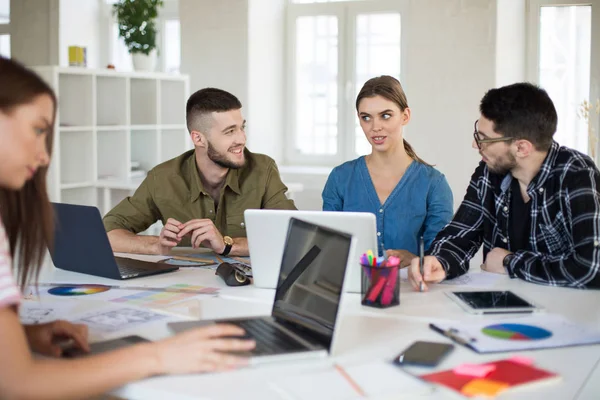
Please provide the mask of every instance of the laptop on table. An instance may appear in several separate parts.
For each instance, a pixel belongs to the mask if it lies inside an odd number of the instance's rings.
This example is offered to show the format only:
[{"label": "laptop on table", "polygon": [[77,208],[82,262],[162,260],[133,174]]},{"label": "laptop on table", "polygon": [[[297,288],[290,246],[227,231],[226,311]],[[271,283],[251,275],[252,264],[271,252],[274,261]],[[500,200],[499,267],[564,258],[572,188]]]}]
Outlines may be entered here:
[{"label": "laptop on table", "polygon": [[100,213],[96,207],[58,203],[52,203],[55,214],[55,222],[54,245],[49,251],[54,264],[57,268],[101,277],[120,280],[157,274],[177,270],[179,267],[159,262],[151,262],[122,257],[115,257],[106,234]]},{"label": "laptop on table", "polygon": [[350,255],[348,262],[349,277],[344,287],[348,292],[361,293],[362,272],[359,263],[360,254],[370,250],[377,251],[376,218],[374,214],[365,212],[304,211],[286,210],[248,209],[244,214],[250,257],[252,264],[253,283],[256,287],[274,289],[277,284],[281,257],[283,252],[285,236],[290,219],[294,217],[352,235],[356,242],[355,249]]},{"label": "laptop on table", "polygon": [[176,333],[201,326],[222,322],[235,324],[245,329],[246,333],[256,341],[257,345],[250,355],[252,364],[274,361],[324,357],[333,352],[336,337],[340,306],[347,269],[348,258],[353,248],[354,242],[351,235],[297,219],[292,217],[289,223],[272,312],[270,316],[246,318],[226,319],[215,321],[189,321],[168,323],[169,327]]}]

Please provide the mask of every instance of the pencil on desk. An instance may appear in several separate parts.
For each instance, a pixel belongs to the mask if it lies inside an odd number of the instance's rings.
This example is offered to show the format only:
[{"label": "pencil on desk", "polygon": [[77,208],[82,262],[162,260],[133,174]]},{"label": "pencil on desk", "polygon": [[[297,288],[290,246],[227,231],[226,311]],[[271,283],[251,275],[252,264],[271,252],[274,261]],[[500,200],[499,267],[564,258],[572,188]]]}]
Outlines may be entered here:
[{"label": "pencil on desk", "polygon": [[187,261],[202,263],[211,264],[215,264],[214,260],[185,256],[174,255],[174,256],[169,257],[176,260]]},{"label": "pencil on desk", "polygon": [[356,382],[340,365],[336,364],[334,364],[334,365],[337,370],[348,382],[358,394],[362,397],[366,397],[365,393],[362,389]]}]

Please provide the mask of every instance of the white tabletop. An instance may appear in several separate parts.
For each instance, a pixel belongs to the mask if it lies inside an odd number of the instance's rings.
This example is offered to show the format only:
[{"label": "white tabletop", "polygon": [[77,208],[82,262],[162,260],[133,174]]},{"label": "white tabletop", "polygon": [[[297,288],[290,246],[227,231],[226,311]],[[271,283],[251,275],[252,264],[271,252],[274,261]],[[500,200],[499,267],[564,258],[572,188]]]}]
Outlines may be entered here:
[{"label": "white tabletop", "polygon": [[[380,360],[389,360],[416,340],[450,341],[427,327],[431,321],[458,321],[462,323],[488,318],[466,314],[443,293],[456,287],[441,285],[433,286],[429,293],[414,292],[407,282],[402,282],[400,306],[382,310],[361,306],[359,294],[347,294],[342,305],[342,319],[338,328],[341,333],[337,348],[338,355],[322,360],[276,364],[245,369],[227,373],[152,378],[130,384],[116,391],[115,395],[135,399],[195,398],[218,399],[286,399],[285,395],[273,388],[271,382],[303,372],[329,368],[334,361],[344,364],[354,364]],[[117,281],[69,272],[50,267],[42,271],[39,281],[47,283],[87,283],[130,286],[164,287],[173,284],[183,283],[221,288],[219,295],[193,299],[163,310],[199,319],[209,319],[270,314],[274,295],[273,290],[255,288],[251,285],[243,287],[228,287],[210,270],[182,268],[176,272],[125,281]],[[594,345],[512,353],[481,355],[459,345],[436,369],[411,368],[409,372],[419,374],[451,368],[463,363],[478,363],[502,359],[518,354],[534,359],[536,366],[558,373],[562,378],[560,382],[508,391],[497,398],[502,399],[597,399],[600,393],[600,345]],[[600,292],[539,286],[502,276],[495,285],[496,289],[511,290],[541,305],[550,313],[559,314],[584,325],[600,328]],[[158,329],[135,332],[153,341],[171,335],[165,326]],[[449,393],[436,391],[426,398],[446,398]],[[402,398],[402,393],[393,393],[390,398]],[[158,257],[144,256],[139,258],[152,260]]]}]

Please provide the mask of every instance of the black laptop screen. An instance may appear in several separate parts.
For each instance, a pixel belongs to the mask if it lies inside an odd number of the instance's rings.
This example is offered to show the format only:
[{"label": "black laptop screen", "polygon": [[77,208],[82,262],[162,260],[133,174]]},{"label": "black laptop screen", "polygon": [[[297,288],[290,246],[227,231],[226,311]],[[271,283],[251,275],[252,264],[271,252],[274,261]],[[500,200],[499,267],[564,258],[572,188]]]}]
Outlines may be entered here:
[{"label": "black laptop screen", "polygon": [[330,346],[341,296],[344,277],[350,251],[351,235],[342,233],[293,218],[291,218],[284,250],[273,310],[274,317],[300,327],[313,333],[326,347]]}]

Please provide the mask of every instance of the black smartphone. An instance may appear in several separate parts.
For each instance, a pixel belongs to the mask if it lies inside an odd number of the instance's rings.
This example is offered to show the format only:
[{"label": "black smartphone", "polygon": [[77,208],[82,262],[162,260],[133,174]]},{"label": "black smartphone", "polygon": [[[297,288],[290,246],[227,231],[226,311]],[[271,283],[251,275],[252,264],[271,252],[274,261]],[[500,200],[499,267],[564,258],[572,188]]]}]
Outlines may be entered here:
[{"label": "black smartphone", "polygon": [[148,340],[136,335],[133,335],[124,337],[90,344],[90,353],[86,353],[79,349],[74,347],[70,347],[63,350],[63,357],[70,358],[74,358],[89,355],[97,354],[118,349],[140,343],[148,342]]},{"label": "black smartphone", "polygon": [[437,365],[445,356],[451,352],[454,347],[452,344],[435,342],[421,341],[417,341],[402,352],[393,360],[395,364],[401,365],[422,366],[432,367]]}]

